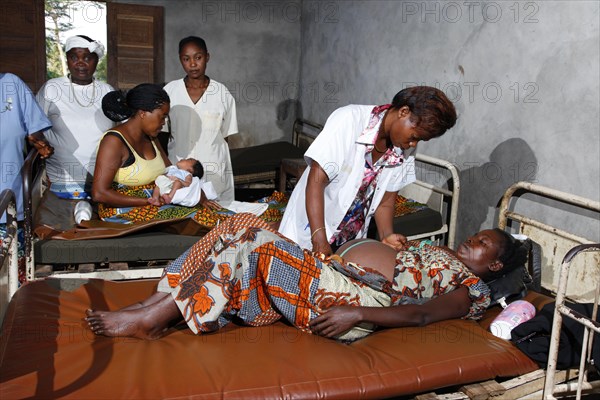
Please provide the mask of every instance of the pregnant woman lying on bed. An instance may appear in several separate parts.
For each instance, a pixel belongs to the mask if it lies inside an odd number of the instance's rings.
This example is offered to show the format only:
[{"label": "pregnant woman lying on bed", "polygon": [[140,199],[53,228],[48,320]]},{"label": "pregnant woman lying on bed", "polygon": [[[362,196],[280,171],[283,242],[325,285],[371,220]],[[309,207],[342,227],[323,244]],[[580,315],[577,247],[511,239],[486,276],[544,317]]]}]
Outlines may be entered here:
[{"label": "pregnant woman lying on bed", "polygon": [[235,317],[250,326],[267,325],[283,318],[301,330],[340,340],[356,340],[369,334],[378,327],[422,326],[437,321],[455,318],[479,318],[490,303],[489,289],[484,282],[495,277],[501,271],[506,272],[524,264],[526,253],[522,244],[500,230],[485,230],[476,234],[460,245],[456,251],[419,242],[409,242],[404,249],[397,252],[381,242],[365,239],[349,242],[330,257],[304,249],[270,228],[265,222],[249,214],[237,214],[213,229],[165,269],[155,294],[141,302],[117,311],[88,310],[85,319],[94,333],[107,336],[125,336],[153,339],[163,336],[169,328],[184,320],[195,334],[215,331],[226,325]]}]

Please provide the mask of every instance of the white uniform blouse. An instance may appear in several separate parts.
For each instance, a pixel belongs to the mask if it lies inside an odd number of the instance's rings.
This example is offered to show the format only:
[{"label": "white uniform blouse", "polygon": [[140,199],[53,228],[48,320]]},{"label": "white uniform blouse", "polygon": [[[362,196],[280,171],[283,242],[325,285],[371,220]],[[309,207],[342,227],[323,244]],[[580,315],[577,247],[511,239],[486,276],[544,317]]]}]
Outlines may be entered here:
[{"label": "white uniform blouse", "polygon": [[168,148],[169,158],[173,164],[183,158],[193,157],[203,164],[206,180],[212,183],[218,194],[218,200],[225,201],[234,201],[234,182],[229,149],[225,138],[238,132],[235,101],[226,87],[217,81],[211,80],[204,94],[197,102],[193,103],[185,87],[184,79],[169,82],[164,88],[169,95],[171,100],[169,117],[171,121],[171,127],[173,138],[169,143]]},{"label": "white uniform blouse", "polygon": [[101,107],[102,97],[114,89],[106,83],[96,80],[87,85],[72,84],[67,76],[48,80],[41,88],[36,97],[39,104],[52,123],[52,128],[44,133],[47,139],[54,148],[54,155],[46,160],[46,168],[48,176],[52,184],[64,185],[72,191],[83,191],[85,183],[88,190],[91,186],[91,177],[94,173],[97,147],[105,132],[114,126],[114,122],[108,119],[104,114]]},{"label": "white uniform blouse", "polygon": [[[326,187],[324,195],[325,207],[325,226],[328,239],[332,238],[356,196],[362,182],[364,173],[365,156],[367,145],[372,146],[380,126],[381,121],[371,129],[367,129],[372,109],[376,106],[368,105],[350,105],[338,109],[331,114],[321,132],[303,156],[310,167],[312,160],[316,160],[326,173],[330,182]],[[306,191],[309,169],[307,167],[292,194],[279,229],[280,233],[296,242],[303,248],[312,249],[310,237],[311,233],[305,206]],[[386,191],[395,192],[416,180],[414,160],[415,149],[411,148],[404,151],[404,164],[383,168],[366,218],[365,225],[356,237],[365,238],[370,221]],[[402,149],[395,147],[394,152],[401,153]]]}]

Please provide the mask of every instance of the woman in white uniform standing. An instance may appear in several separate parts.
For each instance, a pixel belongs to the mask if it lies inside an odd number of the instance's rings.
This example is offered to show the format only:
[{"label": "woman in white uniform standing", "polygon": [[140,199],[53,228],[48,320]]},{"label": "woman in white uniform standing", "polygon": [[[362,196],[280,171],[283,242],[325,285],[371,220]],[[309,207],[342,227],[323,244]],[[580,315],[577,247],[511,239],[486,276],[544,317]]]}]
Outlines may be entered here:
[{"label": "woman in white uniform standing", "polygon": [[399,251],[407,240],[404,236],[394,232],[393,221],[394,206],[398,191],[415,180],[415,151],[418,143],[439,137],[454,126],[457,117],[455,107],[441,90],[427,86],[417,86],[404,89],[397,93],[390,104],[378,105],[349,105],[335,110],[328,119],[323,129],[303,156],[309,166],[302,175],[291,196],[278,231],[304,248],[329,255],[345,243],[353,239],[366,237],[371,218],[375,219],[381,242]]},{"label": "woman in white uniform standing", "polygon": [[96,152],[98,144],[105,131],[110,129],[115,124],[103,114],[101,105],[103,96],[114,89],[106,83],[95,79],[94,75],[99,61],[104,55],[104,47],[100,42],[83,35],[68,37],[65,47],[69,75],[48,80],[37,93],[37,101],[52,123],[52,128],[45,133],[46,138],[55,151],[53,157],[47,159],[46,166],[51,192],[60,198],[81,199],[89,197],[95,165]]},{"label": "woman in white uniform standing", "polygon": [[181,159],[193,157],[204,165],[206,179],[212,183],[218,195],[217,201],[227,202],[234,200],[234,181],[227,138],[238,132],[235,101],[226,86],[206,76],[206,67],[210,57],[204,39],[190,35],[179,42],[179,59],[186,74],[184,78],[170,82],[164,88],[171,100],[171,108],[169,116],[171,137],[168,146],[169,159],[174,163]]}]

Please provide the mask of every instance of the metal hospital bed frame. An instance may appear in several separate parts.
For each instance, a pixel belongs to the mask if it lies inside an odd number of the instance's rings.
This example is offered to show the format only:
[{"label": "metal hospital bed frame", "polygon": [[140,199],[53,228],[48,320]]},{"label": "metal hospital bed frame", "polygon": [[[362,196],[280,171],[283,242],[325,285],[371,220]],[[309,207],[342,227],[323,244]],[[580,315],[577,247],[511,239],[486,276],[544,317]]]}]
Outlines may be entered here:
[{"label": "metal hospital bed frame", "polygon": [[[546,275],[542,273],[542,284],[544,288],[556,294],[556,305],[553,318],[550,347],[543,389],[543,393],[537,392],[545,399],[556,399],[555,395],[563,395],[576,392],[576,398],[580,399],[584,390],[600,393],[600,380],[588,382],[587,373],[591,364],[591,352],[594,336],[593,332],[600,333],[600,324],[595,321],[597,315],[600,296],[600,244],[553,227],[510,210],[511,199],[517,198],[517,193],[527,192],[563,203],[575,206],[580,210],[589,210],[600,213],[600,202],[555,190],[531,183],[519,182],[508,189],[501,200],[499,219],[499,229],[506,229],[509,221],[517,221],[520,232],[524,234],[547,249],[555,249],[542,255],[548,260],[542,264],[551,267],[560,265],[558,277],[557,283],[543,279]],[[570,318],[584,326],[583,346],[577,383],[568,382],[561,384],[555,384],[556,369],[560,335],[563,317]],[[590,285],[595,284],[593,299],[594,305],[591,318],[579,314],[565,305],[570,273],[574,274],[575,267],[584,268],[592,275]],[[579,261],[583,261],[582,254],[596,252],[585,260],[592,261],[574,266],[576,256]],[[565,246],[570,247],[563,259],[559,259]],[[594,267],[597,279],[593,279]],[[559,241],[568,243],[562,245]],[[600,360],[595,360],[597,364]]]},{"label": "metal hospital bed frame", "polygon": [[[174,259],[198,240],[201,236],[193,236],[159,232],[155,233],[151,232],[131,235],[115,238],[70,241],[58,240],[51,240],[45,242],[56,242],[56,246],[50,249],[55,252],[64,251],[76,252],[75,248],[79,247],[80,252],[72,257],[83,260],[73,264],[79,264],[103,262],[98,258],[106,258],[107,262],[148,262],[148,268],[140,267],[128,269],[98,270],[87,272],[73,272],[53,274],[49,275],[64,278],[98,278],[110,280],[142,279],[160,277],[167,261]],[[41,174],[34,175],[34,166],[38,156],[38,152],[34,149],[29,152],[22,169],[23,188],[24,228],[26,268],[26,278],[28,282],[35,279],[36,252],[33,234],[33,216],[42,196]],[[93,247],[100,242],[118,239],[121,246],[113,247],[109,254],[101,253],[102,248]],[[155,250],[152,254],[162,251],[167,254],[160,258],[154,258],[150,255],[149,246],[158,241],[161,249]],[[89,248],[94,250],[94,260],[85,260],[86,252]],[[59,246],[67,243],[73,246],[68,248]],[[149,266],[151,262],[156,265]]]},{"label": "metal hospital bed frame", "polygon": [[6,291],[0,300],[0,320],[1,322],[6,306],[18,288],[18,259],[17,218],[16,201],[14,193],[11,190],[7,189],[0,193],[0,216],[6,215],[7,243],[6,250],[3,245],[0,249],[0,276],[2,280],[2,289]]},{"label": "metal hospital bed frame", "polygon": [[460,186],[460,181],[458,171],[455,165],[451,162],[423,154],[417,152],[415,159],[418,165],[437,167],[447,171],[450,175],[448,188],[437,186],[420,179],[400,190],[399,193],[405,197],[427,205],[431,209],[436,211],[443,216],[443,225],[439,230],[408,236],[409,240],[428,238],[432,240],[436,237],[443,234],[447,234],[446,246],[454,249],[458,213]]},{"label": "metal hospital bed frame", "polygon": [[291,142],[281,141],[243,148],[231,149],[231,157],[234,176],[234,183],[236,186],[257,183],[266,183],[274,189],[280,169],[279,167],[283,159],[301,157],[317,134],[321,131],[322,126],[313,122],[299,118],[295,120],[292,129],[292,133]]}]

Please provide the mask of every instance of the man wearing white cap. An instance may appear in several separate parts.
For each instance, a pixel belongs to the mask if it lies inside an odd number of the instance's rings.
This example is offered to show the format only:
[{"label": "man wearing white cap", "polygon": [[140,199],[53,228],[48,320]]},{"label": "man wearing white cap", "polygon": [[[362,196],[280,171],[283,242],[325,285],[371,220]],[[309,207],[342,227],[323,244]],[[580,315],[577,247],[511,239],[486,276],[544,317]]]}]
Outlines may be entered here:
[{"label": "man wearing white cap", "polygon": [[36,96],[39,104],[52,123],[52,129],[46,132],[46,137],[55,150],[54,156],[47,160],[47,173],[50,184],[50,191],[61,198],[79,199],[87,197],[91,188],[92,176],[94,170],[97,145],[104,132],[115,124],[102,113],[101,104],[103,96],[114,89],[106,83],[96,80],[93,75],[100,59],[104,54],[104,46],[99,42],[82,35],[67,38],[65,49],[69,72],[68,76],[51,79],[45,83]]}]

